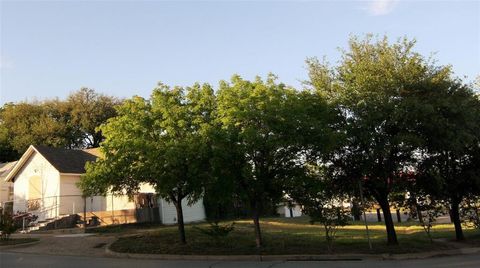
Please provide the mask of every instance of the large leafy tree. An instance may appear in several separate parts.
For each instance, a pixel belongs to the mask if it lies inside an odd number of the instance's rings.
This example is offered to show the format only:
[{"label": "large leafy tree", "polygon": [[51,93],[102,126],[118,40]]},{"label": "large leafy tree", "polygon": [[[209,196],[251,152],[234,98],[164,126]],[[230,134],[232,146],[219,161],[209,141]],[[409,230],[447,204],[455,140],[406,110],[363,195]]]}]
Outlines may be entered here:
[{"label": "large leafy tree", "polygon": [[78,91],[71,94],[67,100],[54,99],[50,100],[30,102],[8,103],[3,106],[0,110],[0,145],[2,149],[2,153],[0,161],[9,161],[18,158],[31,144],[38,145],[45,145],[54,147],[75,148],[84,148],[97,147],[103,138],[101,132],[95,129],[109,118],[115,116],[115,107],[121,102],[117,98],[100,94],[91,89],[82,88]]},{"label": "large leafy tree", "polygon": [[301,93],[280,83],[276,83],[274,75],[270,75],[265,82],[258,77],[253,81],[245,80],[238,76],[234,76],[230,83],[222,82],[218,93],[218,103],[217,120],[221,127],[224,146],[217,145],[226,152],[220,160],[224,171],[222,178],[232,180],[235,193],[241,197],[250,208],[254,225],[257,248],[263,245],[259,218],[262,212],[262,204],[277,204],[282,197],[292,178],[303,174],[304,168],[305,156],[309,149],[306,142],[306,138],[323,138],[317,133],[324,125],[318,123],[312,118],[308,118],[309,113],[326,113],[324,104],[307,92]]},{"label": "large leafy tree", "polygon": [[70,121],[69,123],[72,128],[73,133],[77,139],[76,142],[78,147],[85,147],[89,148],[94,147],[98,147],[103,138],[101,131],[97,128],[104,123],[110,118],[116,115],[115,107],[119,105],[121,101],[115,97],[109,96],[95,92],[93,89],[85,88],[81,88],[81,89],[69,95],[66,103],[69,109]]},{"label": "large leafy tree", "polygon": [[417,152],[420,156],[418,183],[429,193],[448,202],[450,206],[451,217],[455,226],[456,239],[463,241],[464,237],[461,224],[459,206],[463,199],[470,195],[478,195],[480,188],[480,168],[478,163],[480,148],[480,101],[475,95],[471,87],[453,79],[445,79],[437,82],[434,88],[429,90],[423,90],[425,97],[419,101],[418,106],[422,107],[417,116],[418,133],[422,136],[423,143],[421,149]]},{"label": "large leafy tree", "polygon": [[19,156],[16,150],[12,147],[10,137],[8,133],[8,129],[2,124],[0,124],[0,163],[12,161],[16,160]]},{"label": "large leafy tree", "polygon": [[390,196],[392,192],[404,190],[402,175],[415,164],[415,152],[419,147],[421,139],[416,131],[416,126],[412,120],[419,109],[414,109],[418,96],[417,92],[426,87],[433,87],[437,82],[448,78],[449,67],[437,67],[430,61],[414,51],[415,40],[401,39],[392,44],[385,38],[375,39],[371,36],[366,36],[363,40],[353,36],[349,42],[349,48],[342,51],[342,57],[338,65],[333,67],[326,62],[314,58],[307,61],[310,78],[308,84],[335,106],[344,119],[338,126],[340,132],[346,135],[345,144],[330,158],[339,182],[349,187],[360,182],[367,196],[373,197],[379,204],[384,214],[388,244],[398,244],[396,234],[390,211]]},{"label": "large leafy tree", "polygon": [[11,103],[5,105],[1,111],[0,116],[0,123],[5,130],[8,137],[7,141],[10,147],[16,151],[17,155],[21,155],[30,144],[39,144],[57,147],[68,147],[69,143],[67,127],[63,121],[59,120],[46,103],[40,102],[28,103],[23,102],[15,104]]},{"label": "large leafy tree", "polygon": [[191,87],[185,88],[177,87],[171,88],[160,83],[152,94],[151,99],[146,99],[135,97],[127,101],[117,109],[118,115],[110,120],[100,128],[106,138],[100,147],[105,157],[90,165],[87,165],[87,173],[82,179],[80,185],[85,195],[104,194],[109,190],[114,192],[134,194],[141,183],[150,183],[155,186],[157,193],[163,198],[175,205],[177,212],[177,220],[181,242],[186,244],[182,205],[182,201],[186,200],[191,203],[198,201],[204,192],[204,186],[210,178],[211,170],[210,164],[212,141],[209,134],[212,129],[213,112],[215,108],[215,96],[211,87],[206,84],[202,85],[196,84]]}]

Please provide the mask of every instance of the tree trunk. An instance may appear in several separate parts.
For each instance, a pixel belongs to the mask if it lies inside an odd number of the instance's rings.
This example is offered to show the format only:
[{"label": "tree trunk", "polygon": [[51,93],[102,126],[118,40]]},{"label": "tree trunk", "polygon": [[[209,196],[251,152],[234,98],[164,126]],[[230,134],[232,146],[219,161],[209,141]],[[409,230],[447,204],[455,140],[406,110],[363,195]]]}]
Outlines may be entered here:
[{"label": "tree trunk", "polygon": [[459,211],[459,203],[456,199],[452,198],[451,207],[451,217],[454,224],[455,228],[456,239],[460,241],[465,239],[461,225],[461,223]]},{"label": "tree trunk", "polygon": [[418,204],[414,205],[416,206],[416,211],[419,222],[419,223],[423,224],[424,223],[423,220],[422,212],[419,205]]},{"label": "tree trunk", "polygon": [[178,202],[174,202],[175,208],[176,206],[177,218],[177,224],[180,237],[180,240],[181,244],[186,244],[185,228],[184,223],[183,213],[183,209],[181,204],[181,200]]},{"label": "tree trunk", "polygon": [[381,207],[384,217],[385,224],[387,232],[387,244],[390,245],[398,245],[398,242],[391,213],[389,203],[387,197],[383,198],[380,198],[378,201]]},{"label": "tree trunk", "polygon": [[382,221],[381,212],[380,214],[380,209],[376,209],[377,214],[377,218],[378,222],[381,222]]},{"label": "tree trunk", "polygon": [[357,199],[352,199],[352,205],[351,212],[353,217],[355,221],[360,221],[361,213],[360,207],[358,203]]},{"label": "tree trunk", "polygon": [[261,232],[259,220],[259,213],[257,204],[255,203],[252,207],[252,213],[254,225],[256,242],[256,246],[257,248],[261,248],[263,246],[263,242]]},{"label": "tree trunk", "polygon": [[[423,219],[420,207],[418,204],[417,199],[414,193],[412,193],[410,197],[410,199],[412,203],[411,210],[414,211],[418,219],[419,223],[423,224]],[[413,216],[415,215],[411,214],[412,217],[415,217]]]}]

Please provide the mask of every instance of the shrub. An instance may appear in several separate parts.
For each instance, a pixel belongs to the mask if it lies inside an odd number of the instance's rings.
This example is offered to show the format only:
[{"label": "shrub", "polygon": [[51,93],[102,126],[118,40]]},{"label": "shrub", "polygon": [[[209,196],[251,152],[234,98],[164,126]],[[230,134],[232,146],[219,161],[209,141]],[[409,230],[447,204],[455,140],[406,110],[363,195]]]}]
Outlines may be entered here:
[{"label": "shrub", "polygon": [[464,226],[480,229],[480,198],[476,197],[471,197],[464,200],[461,205],[461,215]]},{"label": "shrub", "polygon": [[417,204],[416,208],[418,209],[417,214],[421,216],[422,220],[419,221],[421,226],[422,226],[430,241],[433,242],[431,235],[431,230],[436,219],[440,216],[444,214],[445,208],[441,201],[436,200],[429,195],[423,195],[417,198]]},{"label": "shrub", "polygon": [[309,213],[310,219],[310,224],[317,222],[321,223],[324,227],[328,250],[330,252],[332,252],[336,235],[338,228],[347,225],[350,219],[349,212],[346,208],[344,208],[340,200],[327,200],[326,203],[317,207],[310,207],[305,210],[305,212]]},{"label": "shrub", "polygon": [[214,221],[209,223],[210,227],[206,228],[193,227],[198,230],[202,233],[209,236],[214,239],[216,243],[220,242],[221,239],[224,238],[230,234],[234,229],[235,221],[230,224],[228,224],[220,225],[218,221]]},{"label": "shrub", "polygon": [[0,239],[3,240],[7,240],[9,239],[11,234],[20,228],[15,224],[15,222],[11,214],[6,213],[2,215],[0,215]]}]

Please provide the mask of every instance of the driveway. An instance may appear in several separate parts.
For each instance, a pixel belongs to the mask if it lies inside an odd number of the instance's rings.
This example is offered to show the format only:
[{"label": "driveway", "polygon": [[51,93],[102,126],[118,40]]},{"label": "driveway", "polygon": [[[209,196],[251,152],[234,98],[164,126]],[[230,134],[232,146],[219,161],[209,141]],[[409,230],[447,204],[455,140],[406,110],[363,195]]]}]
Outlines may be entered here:
[{"label": "driveway", "polygon": [[111,242],[115,241],[116,237],[112,236],[93,234],[85,234],[82,233],[78,234],[33,234],[17,235],[14,237],[23,237],[40,238],[39,242],[33,245],[24,247],[19,247],[2,250],[7,252],[26,253],[31,253],[47,255],[52,255],[89,256],[106,256],[105,251],[105,246]]}]

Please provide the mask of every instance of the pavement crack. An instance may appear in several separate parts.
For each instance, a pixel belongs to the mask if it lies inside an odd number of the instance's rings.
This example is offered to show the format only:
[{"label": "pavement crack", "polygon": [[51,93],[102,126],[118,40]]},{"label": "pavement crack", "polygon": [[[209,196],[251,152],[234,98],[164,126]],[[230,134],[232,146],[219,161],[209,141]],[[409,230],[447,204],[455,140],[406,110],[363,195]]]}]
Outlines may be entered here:
[{"label": "pavement crack", "polygon": [[216,261],[218,262],[214,262],[208,266],[210,267],[208,268],[211,268],[216,265],[222,263],[221,261]]}]

